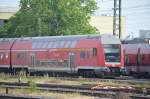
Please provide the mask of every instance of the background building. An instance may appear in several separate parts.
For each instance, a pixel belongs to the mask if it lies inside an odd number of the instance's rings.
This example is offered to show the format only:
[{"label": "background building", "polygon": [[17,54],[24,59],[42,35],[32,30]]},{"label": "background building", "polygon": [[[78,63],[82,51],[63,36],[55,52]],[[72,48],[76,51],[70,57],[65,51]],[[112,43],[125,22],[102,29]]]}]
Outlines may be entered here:
[{"label": "background building", "polygon": [[[112,34],[113,36],[113,16],[109,16],[105,15],[107,16],[92,16],[90,22],[91,25],[97,28],[98,31],[102,34]],[[121,20],[122,18],[122,23],[121,28],[122,26],[122,31],[121,38],[125,38],[127,36],[126,27],[126,17],[122,17]]]},{"label": "background building", "polygon": [[19,9],[18,7],[10,7],[4,6],[0,6],[0,26],[7,22],[12,15],[16,13]]}]

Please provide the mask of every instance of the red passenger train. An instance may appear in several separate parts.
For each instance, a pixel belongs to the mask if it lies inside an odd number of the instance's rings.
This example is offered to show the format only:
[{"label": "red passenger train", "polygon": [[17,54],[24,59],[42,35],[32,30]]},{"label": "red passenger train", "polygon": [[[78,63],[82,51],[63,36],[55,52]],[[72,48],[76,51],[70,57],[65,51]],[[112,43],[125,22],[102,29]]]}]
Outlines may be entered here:
[{"label": "red passenger train", "polygon": [[90,73],[98,75],[104,75],[108,73],[111,73],[116,74],[120,72],[120,69],[124,67],[124,56],[123,51],[120,40],[115,38],[115,37],[109,35],[93,36],[83,35],[79,35],[77,36],[59,36],[43,37],[39,37],[17,38],[4,38],[0,39],[0,69],[3,71],[8,69],[15,72],[16,71],[23,69],[28,71],[29,72],[35,72],[39,71],[48,72],[64,72],[69,73],[82,74],[82,75],[87,73],[90,74]]},{"label": "red passenger train", "polygon": [[125,51],[124,55],[125,53],[125,67],[126,67],[128,72],[130,73],[128,74],[138,77],[150,77],[150,44],[146,44],[144,43],[142,44],[123,44],[123,46]]}]

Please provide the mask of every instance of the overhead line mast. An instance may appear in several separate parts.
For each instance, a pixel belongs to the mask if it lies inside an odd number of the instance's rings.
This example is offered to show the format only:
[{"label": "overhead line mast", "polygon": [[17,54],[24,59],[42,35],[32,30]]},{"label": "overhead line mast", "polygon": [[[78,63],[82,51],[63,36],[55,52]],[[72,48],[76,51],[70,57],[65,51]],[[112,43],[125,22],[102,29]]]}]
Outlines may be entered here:
[{"label": "overhead line mast", "polygon": [[113,35],[119,38],[121,38],[122,33],[121,26],[121,0],[114,0],[114,7],[113,11],[114,9],[113,22]]}]

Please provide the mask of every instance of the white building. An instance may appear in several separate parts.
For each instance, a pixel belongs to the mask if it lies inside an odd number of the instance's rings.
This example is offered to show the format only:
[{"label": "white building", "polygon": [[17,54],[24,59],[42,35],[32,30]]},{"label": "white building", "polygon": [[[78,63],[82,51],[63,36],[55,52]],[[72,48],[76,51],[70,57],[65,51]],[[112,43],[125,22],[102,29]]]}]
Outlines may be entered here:
[{"label": "white building", "polygon": [[[91,25],[97,28],[98,31],[102,34],[112,34],[113,36],[113,16],[92,16],[90,22]],[[121,38],[123,38],[127,37],[126,26],[126,17],[122,17],[121,20],[122,18],[122,22],[121,29],[122,27],[121,31],[122,35],[121,33]]]}]

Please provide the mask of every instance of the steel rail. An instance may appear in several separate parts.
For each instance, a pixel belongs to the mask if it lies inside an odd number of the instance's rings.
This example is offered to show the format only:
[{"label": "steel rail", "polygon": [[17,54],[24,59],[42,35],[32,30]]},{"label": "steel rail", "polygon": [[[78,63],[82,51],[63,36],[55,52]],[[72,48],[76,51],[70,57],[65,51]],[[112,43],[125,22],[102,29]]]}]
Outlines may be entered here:
[{"label": "steel rail", "polygon": [[[143,89],[137,88],[139,89],[133,89],[123,88],[119,88],[115,87],[117,88],[112,87],[108,88],[104,87],[106,88],[102,88],[100,87],[96,88],[96,86],[90,85],[69,85],[53,84],[36,84],[38,90],[56,91],[65,92],[72,92],[86,94],[91,94],[91,95],[108,93],[113,95],[114,94],[118,92],[128,93],[139,94],[143,94]],[[0,82],[0,87],[7,88],[30,88],[29,84],[27,83],[16,83],[16,82],[14,83],[10,82],[12,83],[8,82]],[[147,88],[146,93],[150,95],[150,89],[148,89]]]}]

